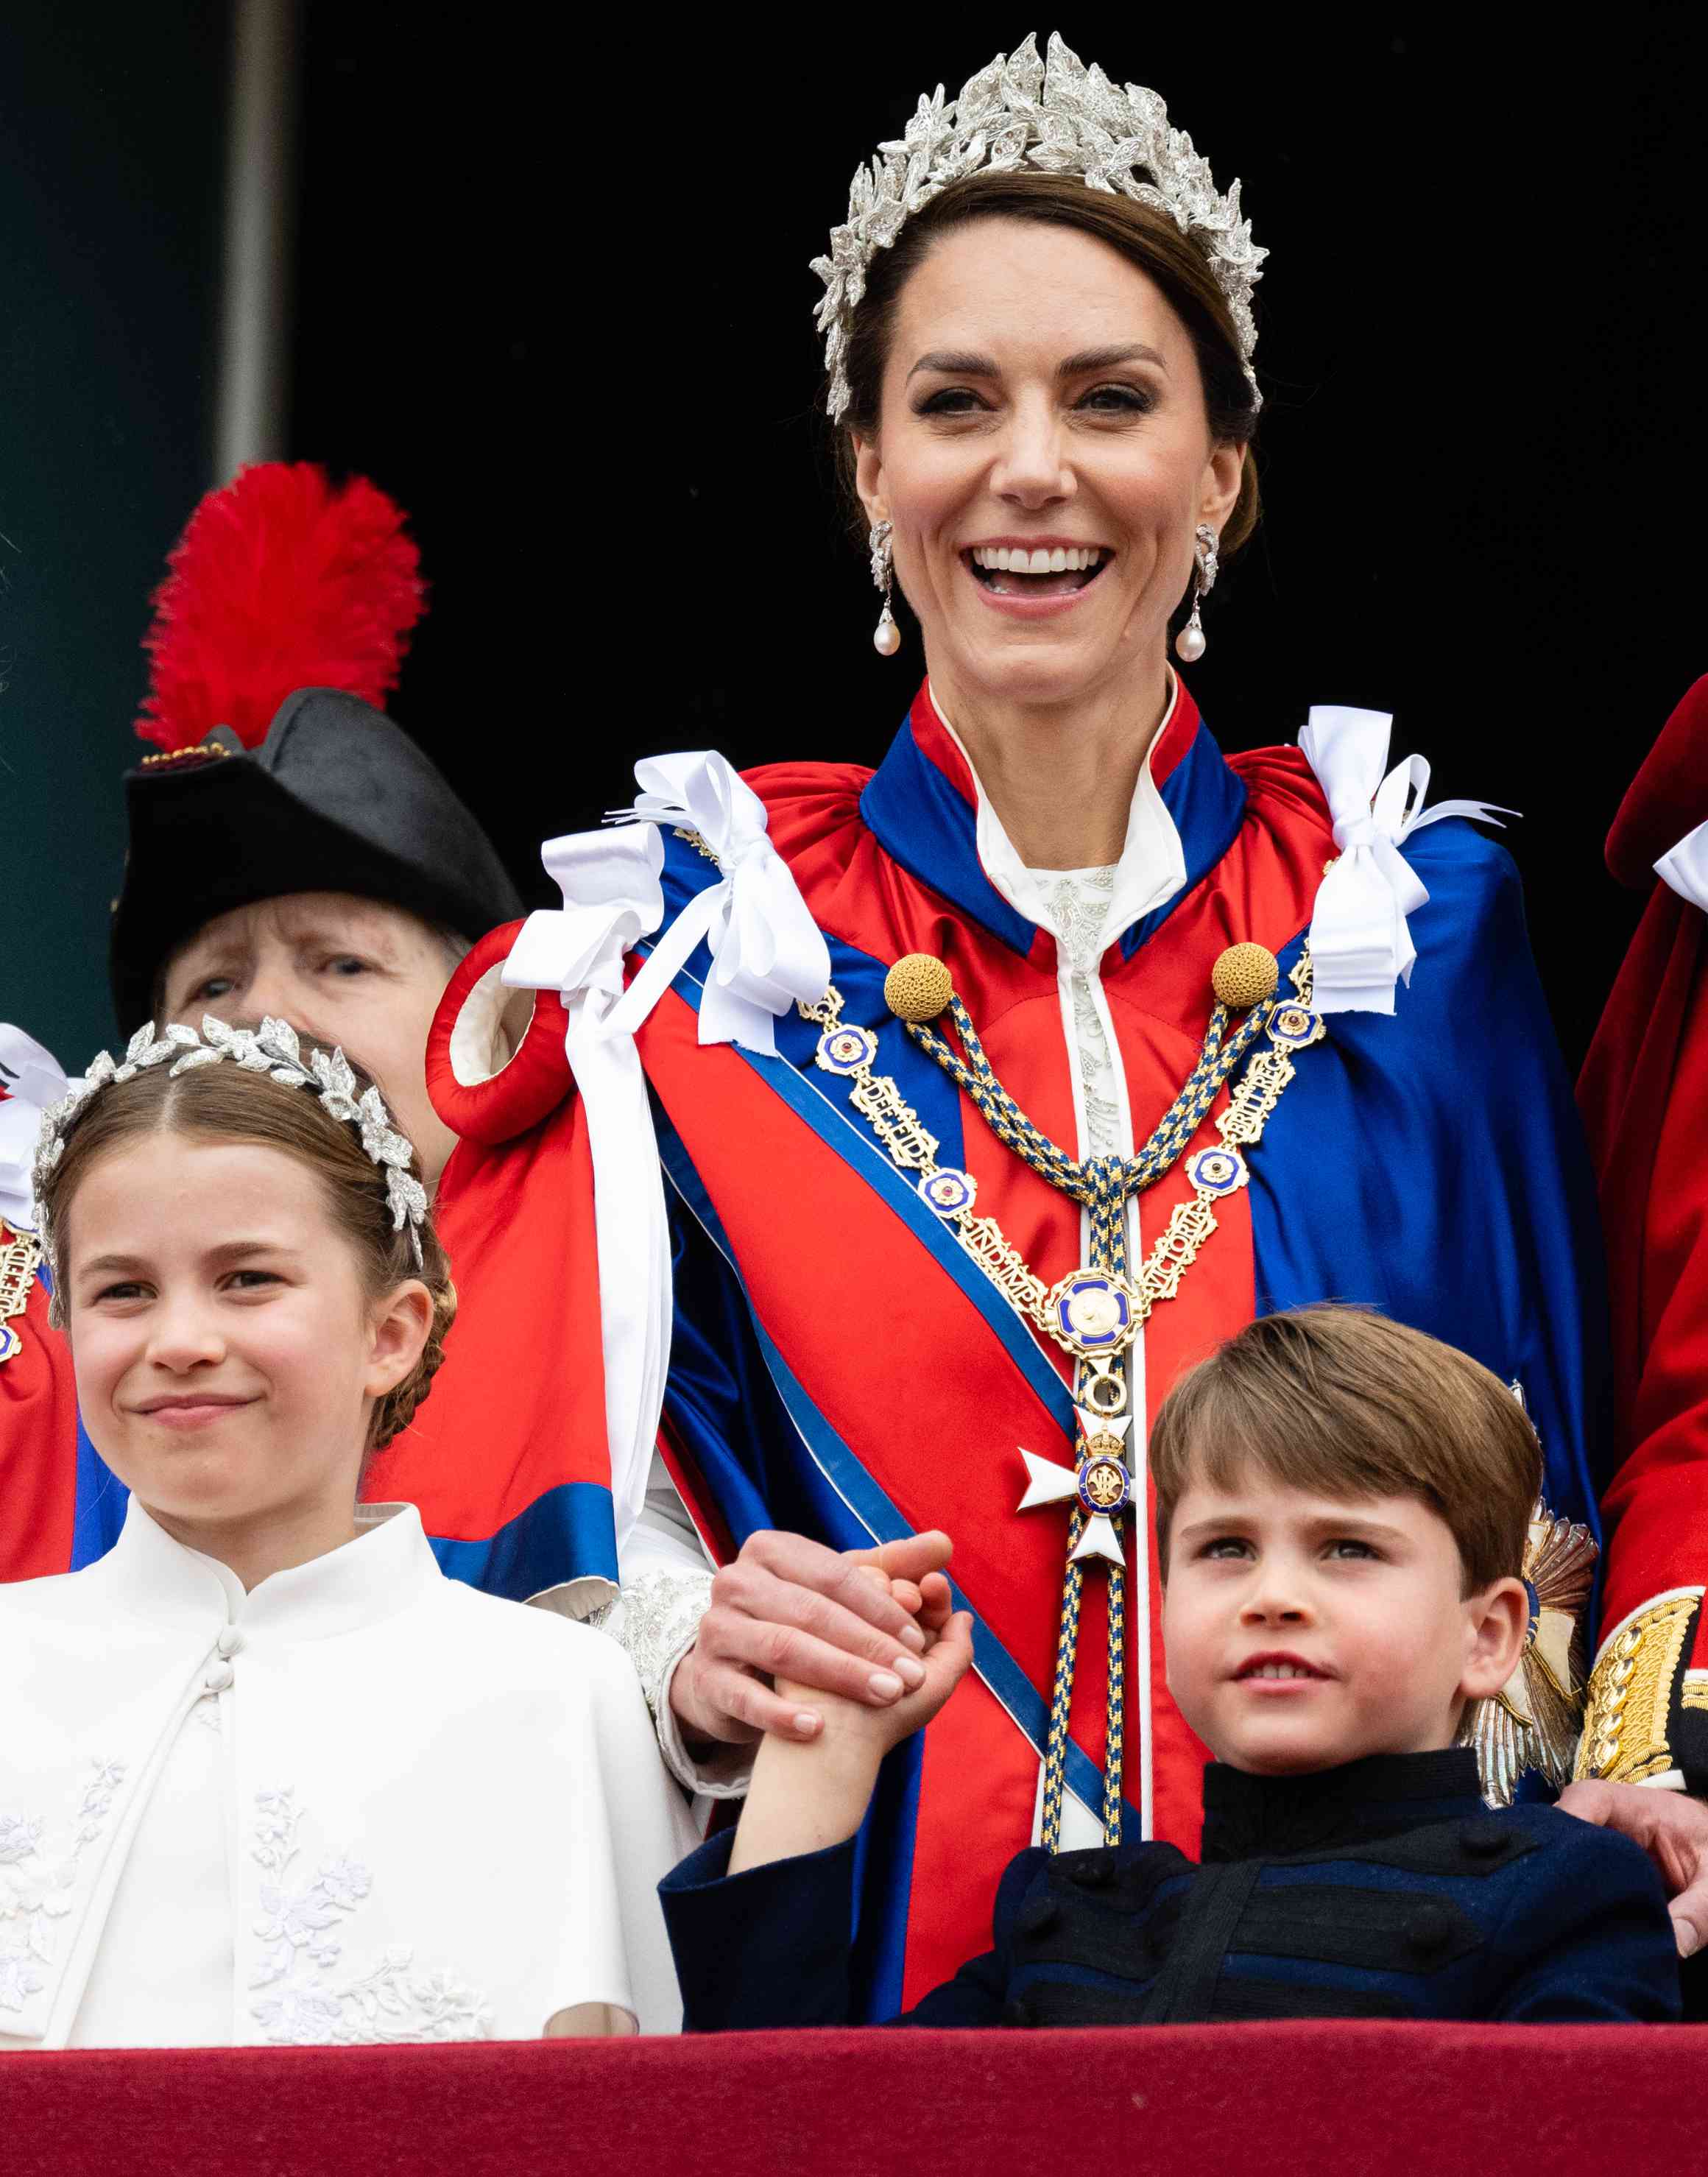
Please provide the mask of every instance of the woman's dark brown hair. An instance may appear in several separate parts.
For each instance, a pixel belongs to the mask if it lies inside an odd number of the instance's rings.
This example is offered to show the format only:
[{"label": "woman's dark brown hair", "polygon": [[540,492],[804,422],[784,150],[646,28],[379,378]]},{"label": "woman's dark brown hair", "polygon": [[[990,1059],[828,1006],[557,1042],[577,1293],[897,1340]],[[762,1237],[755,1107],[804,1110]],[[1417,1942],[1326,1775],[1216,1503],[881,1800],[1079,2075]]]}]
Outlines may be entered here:
[{"label": "woman's dark brown hair", "polygon": [[1165,214],[1117,193],[1094,190],[1076,178],[1025,171],[976,173],[952,183],[904,225],[894,246],[875,253],[850,327],[844,365],[852,398],[838,434],[838,455],[841,480],[863,541],[868,522],[854,488],[854,435],[870,442],[877,434],[883,381],[900,296],[912,274],[945,234],[978,221],[999,217],[1070,228],[1103,243],[1155,282],[1185,326],[1195,349],[1212,439],[1246,445],[1239,497],[1220,535],[1220,553],[1225,559],[1249,539],[1259,518],[1258,483],[1252,448],[1257,422],[1257,402],[1242,367],[1238,338],[1225,299],[1203,251]]},{"label": "woman's dark brown hair", "polygon": [[[427,1344],[410,1375],[375,1403],[368,1431],[368,1449],[381,1448],[407,1426],[445,1358],[444,1342],[458,1308],[449,1264],[429,1213],[419,1229],[423,1262],[416,1267],[407,1226],[394,1230],[384,1170],[368,1157],[355,1125],[333,1117],[308,1088],[275,1082],[269,1075],[222,1061],[177,1075],[164,1063],[100,1088],[70,1122],[61,1157],[44,1187],[42,1199],[52,1238],[55,1319],[63,1325],[69,1228],[77,1190],[98,1159],[154,1132],[171,1132],[210,1141],[252,1143],[281,1151],[308,1167],[319,1180],[331,1219],[357,1253],[366,1295],[375,1302],[407,1280],[419,1279],[431,1294],[434,1311]],[[370,1077],[352,1064],[358,1097],[370,1084]]]}]

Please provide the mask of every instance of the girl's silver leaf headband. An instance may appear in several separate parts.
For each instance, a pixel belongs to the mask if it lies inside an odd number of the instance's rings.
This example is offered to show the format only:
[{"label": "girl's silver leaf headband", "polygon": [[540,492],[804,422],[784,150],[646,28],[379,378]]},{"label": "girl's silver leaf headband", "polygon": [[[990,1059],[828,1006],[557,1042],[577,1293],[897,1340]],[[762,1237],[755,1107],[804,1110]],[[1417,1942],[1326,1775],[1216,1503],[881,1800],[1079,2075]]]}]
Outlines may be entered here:
[{"label": "girl's silver leaf headband", "polygon": [[107,1083],[125,1082],[148,1068],[169,1062],[172,1075],[227,1059],[287,1086],[309,1088],[332,1117],[356,1127],[365,1154],[384,1172],[395,1230],[408,1224],[415,1266],[423,1265],[420,1232],[428,1204],[424,1187],[409,1170],[415,1154],[411,1142],[395,1128],[376,1087],[360,1091],[342,1049],[310,1048],[305,1056],[297,1032],[287,1023],[268,1017],[256,1030],[235,1028],[211,1016],[205,1016],[200,1034],[188,1024],[171,1023],[157,1039],[152,1021],[133,1035],[122,1061],[103,1050],[63,1098],[42,1110],[33,1170],[39,1226],[44,1248],[50,1245],[46,1218],[40,1206],[46,1180],[63,1155],[65,1133],[84,1105]]}]

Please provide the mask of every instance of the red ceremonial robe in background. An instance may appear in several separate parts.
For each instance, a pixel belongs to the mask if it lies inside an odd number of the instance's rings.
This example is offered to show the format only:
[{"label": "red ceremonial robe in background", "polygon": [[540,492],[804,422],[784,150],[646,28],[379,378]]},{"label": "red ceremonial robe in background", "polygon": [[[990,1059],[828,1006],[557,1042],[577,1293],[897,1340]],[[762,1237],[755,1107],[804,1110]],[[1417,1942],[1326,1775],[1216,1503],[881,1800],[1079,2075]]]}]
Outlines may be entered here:
[{"label": "red ceremonial robe in background", "polygon": [[1629,790],[1607,840],[1607,862],[1620,881],[1651,892],[1581,1073],[1579,1097],[1597,1169],[1609,1258],[1618,1469],[1603,1505],[1607,1536],[1602,1652],[1592,1683],[1580,1773],[1635,1782],[1676,1774],[1694,1792],[1708,1792],[1708,1630],[1702,1604],[1708,1573],[1708,936],[1702,840],[1680,855],[1666,881],[1655,870],[1708,819],[1708,677],[1682,700]]}]

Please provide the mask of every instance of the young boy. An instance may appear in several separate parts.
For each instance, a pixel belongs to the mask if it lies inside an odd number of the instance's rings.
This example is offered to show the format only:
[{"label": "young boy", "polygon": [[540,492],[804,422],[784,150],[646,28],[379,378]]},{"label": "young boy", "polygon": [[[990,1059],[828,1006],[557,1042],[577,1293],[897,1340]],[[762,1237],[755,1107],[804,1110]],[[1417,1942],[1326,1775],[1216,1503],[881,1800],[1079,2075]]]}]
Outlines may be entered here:
[{"label": "young boy", "polygon": [[[1540,1449],[1520,1405],[1494,1376],[1460,1352],[1372,1313],[1329,1307],[1256,1320],[1179,1383],[1159,1413],[1150,1443],[1170,1688],[1209,1750],[1201,1867],[1160,1842],[1071,1852],[1021,1852],[1005,1871],[995,1903],[993,1947],[905,2015],[931,2026],[1105,2024],[1300,2016],[1662,2020],[1678,2015],[1676,1954],[1661,1883],[1630,1841],[1537,1803],[1492,1814],[1480,1799],[1475,1754],[1456,1743],[1468,1703],[1500,1693],[1522,1656],[1530,1608],[1519,1569],[1540,1481]],[[922,1614],[935,1634],[921,1689],[881,1711],[812,1694],[826,1727],[810,1744],[765,1739],[739,1829],[709,1840],[661,1885],[690,2031],[845,2022],[855,1841],[883,1754],[940,1709],[971,1661],[969,1618],[948,1615],[946,1582],[928,1581]]]}]

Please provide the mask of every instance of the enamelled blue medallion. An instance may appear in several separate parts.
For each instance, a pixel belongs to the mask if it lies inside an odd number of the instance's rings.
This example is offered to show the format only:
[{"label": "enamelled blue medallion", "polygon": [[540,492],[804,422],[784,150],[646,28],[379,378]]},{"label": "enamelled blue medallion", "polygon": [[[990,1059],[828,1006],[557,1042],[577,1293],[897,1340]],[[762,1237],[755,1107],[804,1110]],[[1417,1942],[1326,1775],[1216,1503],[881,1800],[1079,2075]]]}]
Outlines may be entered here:
[{"label": "enamelled blue medallion", "polygon": [[976,1198],[976,1183],[971,1176],[954,1167],[942,1167],[918,1181],[917,1192],[930,1207],[947,1218],[971,1209]]},{"label": "enamelled blue medallion", "polygon": [[1047,1303],[1064,1345],[1081,1356],[1120,1350],[1127,1343],[1133,1323],[1133,1294],[1125,1280],[1112,1274],[1081,1269],[1068,1275],[1050,1291]]},{"label": "enamelled blue medallion", "polygon": [[1092,1439],[1078,1467],[1076,1479],[1079,1502],[1088,1515],[1113,1517],[1127,1509],[1132,1497],[1132,1478],[1120,1454],[1119,1439],[1100,1435]]},{"label": "enamelled blue medallion", "polygon": [[0,1323],[0,1364],[8,1360],[21,1349],[21,1341],[17,1334],[7,1325]]},{"label": "enamelled blue medallion", "polygon": [[1312,1042],[1319,1032],[1321,1023],[1314,1012],[1301,1004],[1291,1002],[1277,1006],[1273,1011],[1267,1024],[1267,1034],[1274,1043],[1288,1049],[1301,1047]]},{"label": "enamelled blue medallion", "polygon": [[877,1040],[871,1032],[857,1025],[843,1025],[828,1030],[819,1038],[816,1053],[816,1063],[823,1070],[838,1076],[849,1076],[874,1063],[877,1056]]},{"label": "enamelled blue medallion", "polygon": [[1186,1173],[1191,1185],[1217,1196],[1230,1194],[1247,1183],[1249,1174],[1242,1156],[1236,1150],[1225,1147],[1213,1147],[1199,1151],[1187,1162]]}]

